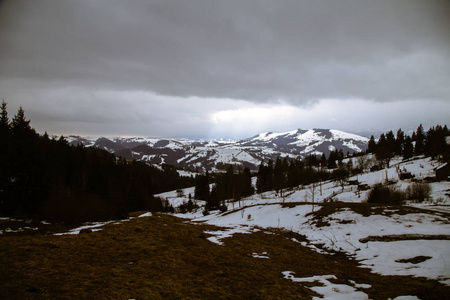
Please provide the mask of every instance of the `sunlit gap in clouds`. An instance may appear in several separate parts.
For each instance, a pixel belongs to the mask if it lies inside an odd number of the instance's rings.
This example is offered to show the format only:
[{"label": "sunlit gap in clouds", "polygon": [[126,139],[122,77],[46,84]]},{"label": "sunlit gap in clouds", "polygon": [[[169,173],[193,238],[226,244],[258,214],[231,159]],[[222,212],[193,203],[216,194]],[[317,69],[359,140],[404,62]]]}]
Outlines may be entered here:
[{"label": "sunlit gap in clouds", "polygon": [[265,104],[263,105],[252,104],[251,106],[241,108],[222,110],[215,112],[211,115],[212,130],[216,132],[212,135],[217,135],[241,138],[249,137],[266,131],[276,131],[283,130],[293,124],[295,119],[299,118],[302,109],[289,105],[284,104],[272,105]]},{"label": "sunlit gap in clouds", "polygon": [[323,128],[342,129],[342,119],[349,119],[349,115],[356,110],[361,110],[363,103],[351,102],[345,100],[333,99],[322,99],[308,104],[298,105],[287,103],[261,104],[249,104],[247,107],[241,108],[221,110],[213,113],[211,116],[212,127],[216,134],[219,135],[242,137],[249,137],[264,132],[286,132],[301,128],[302,129]]},{"label": "sunlit gap in clouds", "polygon": [[[286,132],[300,128],[303,129],[322,128],[343,130],[352,133],[363,134],[371,131],[382,132],[389,130],[396,130],[400,127],[405,130],[410,130],[422,122],[425,127],[432,126],[439,123],[443,124],[447,122],[445,115],[450,111],[450,103],[439,101],[419,101],[413,100],[389,102],[380,102],[361,99],[322,99],[315,102],[311,102],[306,106],[285,103],[267,104],[246,103],[245,107],[214,111],[210,116],[211,129],[210,136],[219,137],[246,138],[268,131],[277,132]],[[422,121],[430,116],[435,116],[435,123],[426,124]]]}]

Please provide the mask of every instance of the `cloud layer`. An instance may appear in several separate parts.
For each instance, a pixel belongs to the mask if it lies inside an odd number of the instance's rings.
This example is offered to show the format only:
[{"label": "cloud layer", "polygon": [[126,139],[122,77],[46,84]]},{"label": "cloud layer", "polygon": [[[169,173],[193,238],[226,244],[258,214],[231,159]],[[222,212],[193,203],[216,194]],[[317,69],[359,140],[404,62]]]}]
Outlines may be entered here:
[{"label": "cloud layer", "polygon": [[[444,0],[416,1],[200,1],[87,1],[22,0],[0,2],[0,95],[14,109],[22,104],[38,128],[57,133],[74,133],[100,135],[200,136],[208,131],[222,134],[227,131],[240,135],[270,127],[288,130],[322,122],[317,127],[329,127],[331,119],[342,120],[335,125],[341,129],[360,127],[361,131],[382,130],[388,122],[402,127],[411,121],[431,124],[449,114],[450,78],[450,3]],[[408,118],[404,116],[391,121],[389,113],[364,118],[366,125],[354,126],[361,120],[352,114],[342,121],[345,110],[366,110],[374,106],[394,109],[414,111]],[[294,112],[308,116],[314,123],[283,116]],[[414,108],[426,108],[429,101],[446,111],[418,111]],[[252,125],[240,120],[239,116],[251,118],[256,115],[260,116]],[[358,103],[355,108],[349,107],[349,103]],[[232,123],[225,121],[227,114]]]}]

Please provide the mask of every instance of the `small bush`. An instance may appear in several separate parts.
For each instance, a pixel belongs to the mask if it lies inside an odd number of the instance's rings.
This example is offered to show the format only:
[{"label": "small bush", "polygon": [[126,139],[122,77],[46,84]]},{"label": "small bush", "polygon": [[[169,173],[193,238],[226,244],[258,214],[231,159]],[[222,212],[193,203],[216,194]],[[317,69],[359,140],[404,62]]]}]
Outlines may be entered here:
[{"label": "small bush", "polygon": [[431,198],[431,187],[429,183],[423,182],[416,182],[406,188],[408,189],[406,191],[408,200],[415,200],[419,202],[422,202]]},{"label": "small bush", "polygon": [[376,186],[370,190],[367,200],[368,203],[395,204],[402,204],[407,197],[405,192],[400,190],[394,185],[389,186]]},{"label": "small bush", "polygon": [[219,209],[222,213],[227,211],[227,206],[225,204],[221,204],[219,207]]},{"label": "small bush", "polygon": [[198,209],[199,207],[198,205],[194,203],[190,198],[188,201],[189,202],[183,201],[183,203],[178,207],[178,211],[181,213],[192,212],[194,210]]}]

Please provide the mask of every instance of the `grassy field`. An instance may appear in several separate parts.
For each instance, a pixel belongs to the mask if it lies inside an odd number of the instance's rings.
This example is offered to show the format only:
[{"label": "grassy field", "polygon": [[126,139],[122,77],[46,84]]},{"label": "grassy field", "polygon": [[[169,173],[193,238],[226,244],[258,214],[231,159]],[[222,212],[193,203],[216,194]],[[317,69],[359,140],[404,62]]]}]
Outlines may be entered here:
[{"label": "grassy field", "polygon": [[[317,275],[335,275],[338,279],[333,282],[349,284],[349,280],[372,285],[372,287],[362,290],[373,299],[387,299],[402,295],[416,295],[421,299],[444,299],[450,297],[450,288],[435,281],[404,276],[382,276],[370,273],[369,269],[359,268],[357,262],[339,253],[332,255],[320,254],[293,241],[291,237],[302,238],[294,233],[282,231],[266,232],[261,231],[251,234],[237,234],[224,240],[224,247],[208,241],[206,231],[218,230],[217,227],[191,223],[186,220],[161,214],[150,217],[137,218],[117,225],[106,225],[102,231],[77,235],[54,236],[39,233],[0,236],[0,299],[310,299],[314,296],[319,296],[308,288],[309,283],[296,283],[283,278],[282,271],[294,271],[297,277],[307,277]],[[271,259],[256,258],[251,255],[255,253],[267,252]]]}]

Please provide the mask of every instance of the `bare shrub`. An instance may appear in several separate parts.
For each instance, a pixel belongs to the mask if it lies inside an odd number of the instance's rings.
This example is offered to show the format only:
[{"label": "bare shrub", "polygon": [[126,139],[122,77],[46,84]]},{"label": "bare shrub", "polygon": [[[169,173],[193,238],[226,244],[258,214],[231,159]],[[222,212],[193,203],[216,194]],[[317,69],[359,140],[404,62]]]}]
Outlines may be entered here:
[{"label": "bare shrub", "polygon": [[406,192],[400,190],[394,185],[390,185],[388,186],[376,186],[370,190],[367,200],[368,203],[395,204],[402,204],[406,200],[407,196]]},{"label": "bare shrub", "polygon": [[431,198],[431,187],[429,183],[425,182],[414,182],[412,185],[408,186],[407,190],[406,188],[407,198],[410,200],[415,200],[419,202],[422,202],[426,200],[430,200]]}]

